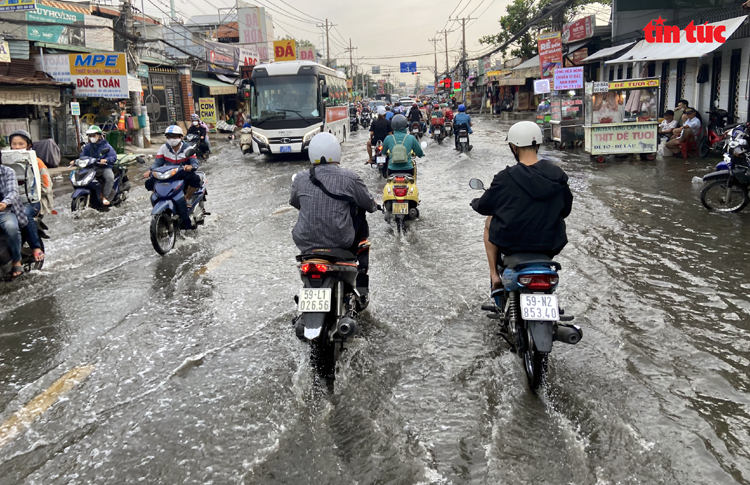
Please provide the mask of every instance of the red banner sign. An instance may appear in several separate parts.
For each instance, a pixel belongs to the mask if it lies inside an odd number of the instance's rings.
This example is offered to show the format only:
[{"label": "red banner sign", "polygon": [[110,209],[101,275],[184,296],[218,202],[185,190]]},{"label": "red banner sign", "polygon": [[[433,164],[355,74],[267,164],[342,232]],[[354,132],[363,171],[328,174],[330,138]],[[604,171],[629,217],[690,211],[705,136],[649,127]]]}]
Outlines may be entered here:
[{"label": "red banner sign", "polygon": [[554,70],[562,65],[563,60],[561,35],[559,31],[540,34],[538,38],[538,48],[541,73],[541,78],[549,78],[553,77]]},{"label": "red banner sign", "polygon": [[348,112],[347,107],[326,107],[326,122],[329,123],[339,120],[348,119]]},{"label": "red banner sign", "polygon": [[564,25],[562,33],[562,42],[567,44],[568,43],[575,42],[592,37],[594,33],[595,21],[595,16],[592,15]]}]

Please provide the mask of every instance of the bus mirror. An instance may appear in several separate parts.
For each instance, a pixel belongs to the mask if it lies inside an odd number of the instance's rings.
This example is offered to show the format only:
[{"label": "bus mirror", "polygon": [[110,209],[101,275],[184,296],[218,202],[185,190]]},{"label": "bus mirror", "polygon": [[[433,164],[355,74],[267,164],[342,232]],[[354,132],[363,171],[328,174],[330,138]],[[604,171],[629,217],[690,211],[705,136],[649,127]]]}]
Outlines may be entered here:
[{"label": "bus mirror", "polygon": [[322,88],[322,97],[324,98],[328,98],[329,96],[329,89],[327,85],[323,85]]}]

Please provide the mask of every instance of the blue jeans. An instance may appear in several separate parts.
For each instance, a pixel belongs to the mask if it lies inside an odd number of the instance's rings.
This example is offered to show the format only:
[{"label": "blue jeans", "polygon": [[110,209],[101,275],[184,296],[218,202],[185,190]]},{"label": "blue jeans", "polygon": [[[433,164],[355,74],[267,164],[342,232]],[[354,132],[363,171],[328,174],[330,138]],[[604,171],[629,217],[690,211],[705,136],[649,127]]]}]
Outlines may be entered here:
[{"label": "blue jeans", "polygon": [[23,235],[25,236],[29,244],[32,249],[41,249],[41,244],[36,223],[34,217],[39,214],[41,207],[41,203],[27,203],[24,207],[28,219],[28,223],[22,230]]},{"label": "blue jeans", "polygon": [[0,229],[5,232],[8,238],[8,246],[11,253],[12,262],[17,262],[21,260],[21,233],[18,225],[18,221],[16,215],[12,213],[10,209],[0,212]]},{"label": "blue jeans", "polygon": [[208,138],[208,136],[206,136],[204,140],[206,145],[207,145],[209,153],[211,151],[211,147],[210,142]]}]

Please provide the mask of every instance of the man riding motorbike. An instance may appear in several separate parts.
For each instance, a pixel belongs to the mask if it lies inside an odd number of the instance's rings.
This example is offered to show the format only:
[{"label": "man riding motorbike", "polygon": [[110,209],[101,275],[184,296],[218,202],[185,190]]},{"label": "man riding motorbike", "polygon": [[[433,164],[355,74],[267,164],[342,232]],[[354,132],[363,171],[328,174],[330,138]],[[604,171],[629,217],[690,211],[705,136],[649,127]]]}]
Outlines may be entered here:
[{"label": "man riding motorbike", "polygon": [[362,299],[368,298],[369,284],[367,272],[369,255],[369,251],[359,252],[359,245],[370,235],[365,213],[372,213],[379,208],[363,181],[355,172],[340,167],[341,155],[341,145],[334,135],[323,132],[314,136],[309,145],[308,154],[312,166],[309,171],[300,172],[294,178],[290,200],[290,204],[299,210],[298,220],[292,232],[294,242],[301,252],[305,253],[315,249],[345,249],[358,256],[360,272],[357,278],[357,289]]},{"label": "man riding motorbike", "polygon": [[[455,140],[455,148],[458,149],[458,142],[459,132],[464,124],[463,128],[466,129],[469,134],[473,134],[471,117],[466,113],[466,108],[464,104],[458,105],[458,111],[459,113],[455,115],[453,123],[455,123],[453,127]],[[470,144],[469,149],[473,148]]]},{"label": "man riding motorbike", "polygon": [[378,141],[383,142],[388,135],[392,133],[391,124],[385,117],[386,111],[383,106],[379,106],[377,110],[377,118],[370,124],[370,137],[367,142],[368,162],[372,161],[372,146],[377,144]]},{"label": "man riding motorbike", "polygon": [[387,106],[386,109],[387,113],[386,111],[385,119],[389,121],[392,119],[395,114],[390,106]]},{"label": "man riding motorbike", "polygon": [[0,229],[7,235],[7,242],[11,255],[12,265],[11,278],[15,278],[24,274],[24,270],[21,264],[21,253],[22,239],[21,232],[28,223],[28,218],[25,211],[18,192],[18,183],[16,173],[12,168],[2,165],[2,160],[0,157]]},{"label": "man riding motorbike", "polygon": [[175,125],[171,125],[166,129],[165,134],[167,141],[158,151],[151,169],[143,174],[143,177],[148,179],[145,183],[145,188],[149,191],[153,191],[155,182],[154,178],[149,178],[151,174],[151,170],[166,165],[182,166],[185,169],[174,177],[185,179],[186,188],[185,197],[188,207],[192,207],[192,198],[195,193],[201,186],[201,179],[195,172],[199,167],[198,158],[193,154],[188,157],[185,152],[191,147],[188,144],[183,142],[183,133],[181,128]]},{"label": "man riding motorbike", "polygon": [[516,253],[542,253],[552,257],[558,254],[567,243],[565,219],[571,212],[573,197],[567,182],[568,178],[564,171],[547,159],[538,160],[537,153],[543,139],[541,130],[535,122],[523,121],[513,125],[508,132],[507,140],[517,162],[516,166],[509,166],[495,175],[492,184],[481,197],[473,200],[470,205],[478,213],[487,216],[484,232],[484,242],[490,269],[492,289],[498,289],[502,285],[498,271],[498,259]]},{"label": "man riding motorbike", "polygon": [[[97,126],[93,125],[86,131],[89,141],[84,148],[80,157],[89,157],[100,160],[97,163],[97,176],[102,176],[104,180],[104,185],[102,193],[102,206],[110,206],[109,199],[114,197],[114,174],[113,169],[114,165],[117,160],[117,154],[112,146],[107,142],[101,129]],[[103,153],[106,148],[110,150],[104,155]],[[70,163],[73,165],[74,161]]]},{"label": "man riding motorbike", "polygon": [[200,118],[197,114],[191,114],[191,125],[186,134],[195,134],[199,136],[200,140],[198,148],[203,155],[204,160],[209,150],[206,141],[207,130],[202,126]]},{"label": "man riding motorbike", "polygon": [[406,149],[407,159],[403,162],[395,160],[393,156],[389,157],[388,172],[389,175],[396,172],[401,173],[408,173],[414,176],[414,166],[412,162],[411,153],[413,152],[419,157],[423,157],[424,154],[418,140],[412,135],[407,132],[408,128],[408,122],[403,115],[395,115],[391,123],[393,134],[387,137],[383,143],[383,150],[387,153],[393,154],[393,150],[396,145],[403,145]]},{"label": "man riding motorbike", "polygon": [[413,104],[407,116],[410,124],[415,122],[419,123],[421,131],[424,131],[424,121],[422,112],[419,108],[418,103],[413,103]]}]

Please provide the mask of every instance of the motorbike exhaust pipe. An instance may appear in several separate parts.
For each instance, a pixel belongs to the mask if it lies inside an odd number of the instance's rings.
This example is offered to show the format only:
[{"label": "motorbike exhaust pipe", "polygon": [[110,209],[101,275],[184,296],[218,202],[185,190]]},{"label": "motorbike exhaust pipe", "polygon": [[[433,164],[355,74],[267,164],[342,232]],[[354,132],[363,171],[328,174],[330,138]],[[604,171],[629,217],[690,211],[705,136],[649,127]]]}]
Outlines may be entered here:
[{"label": "motorbike exhaust pipe", "polygon": [[573,345],[577,344],[582,338],[582,331],[580,327],[576,325],[568,325],[558,324],[554,337],[558,341]]},{"label": "motorbike exhaust pipe", "polygon": [[344,317],[339,320],[337,331],[341,337],[346,338],[352,336],[356,334],[358,330],[357,324],[355,320],[349,317]]}]

